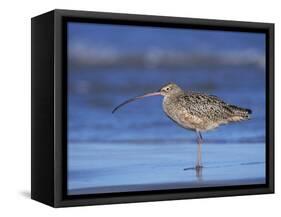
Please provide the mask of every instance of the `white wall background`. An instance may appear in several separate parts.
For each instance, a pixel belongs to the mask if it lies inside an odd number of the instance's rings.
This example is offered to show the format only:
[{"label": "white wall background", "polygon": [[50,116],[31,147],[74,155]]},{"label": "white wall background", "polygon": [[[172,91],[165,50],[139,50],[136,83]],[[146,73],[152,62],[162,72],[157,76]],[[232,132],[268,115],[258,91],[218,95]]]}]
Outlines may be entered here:
[{"label": "white wall background", "polygon": [[[281,22],[280,7],[278,0],[254,1],[236,0],[232,1],[218,0],[205,1],[199,0],[194,1],[166,0],[141,0],[137,1],[121,0],[86,0],[82,1],[62,0],[51,0],[39,1],[31,0],[17,1],[13,0],[7,1],[2,0],[0,18],[0,74],[0,127],[0,175],[0,216],[71,216],[143,216],[229,216],[268,216],[276,214],[280,208],[280,175],[279,170],[281,162],[279,155],[280,134],[276,133],[276,195],[245,196],[208,199],[174,201],[130,204],[54,209],[29,199],[30,185],[30,18],[55,8],[98,11],[177,16],[188,17],[267,22],[276,22],[276,40],[275,44],[276,52],[276,111],[281,110],[281,104],[279,96],[281,88],[278,84],[281,80],[279,62],[281,49],[280,45],[281,31],[280,26]],[[280,114],[276,113],[276,125],[277,133],[281,126]]]}]

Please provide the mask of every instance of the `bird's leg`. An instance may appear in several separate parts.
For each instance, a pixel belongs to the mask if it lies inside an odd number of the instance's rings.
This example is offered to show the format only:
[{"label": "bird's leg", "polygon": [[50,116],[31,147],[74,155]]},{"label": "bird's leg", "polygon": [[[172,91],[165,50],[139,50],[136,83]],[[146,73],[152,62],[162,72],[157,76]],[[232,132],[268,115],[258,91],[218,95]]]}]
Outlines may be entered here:
[{"label": "bird's leg", "polygon": [[199,170],[200,169],[203,167],[202,162],[202,154],[201,147],[203,140],[202,136],[200,132],[201,131],[196,131],[197,135],[197,157],[196,166],[195,168]]}]

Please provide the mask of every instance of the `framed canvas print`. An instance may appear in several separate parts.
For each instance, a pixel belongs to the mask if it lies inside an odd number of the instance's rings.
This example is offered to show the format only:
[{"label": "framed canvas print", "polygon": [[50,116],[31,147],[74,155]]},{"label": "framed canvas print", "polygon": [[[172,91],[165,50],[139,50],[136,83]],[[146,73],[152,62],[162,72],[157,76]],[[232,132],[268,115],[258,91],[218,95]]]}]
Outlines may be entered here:
[{"label": "framed canvas print", "polygon": [[61,10],[55,10],[32,19],[32,198],[55,207],[164,200],[242,195],[274,193],[274,24],[245,22],[150,16]]}]

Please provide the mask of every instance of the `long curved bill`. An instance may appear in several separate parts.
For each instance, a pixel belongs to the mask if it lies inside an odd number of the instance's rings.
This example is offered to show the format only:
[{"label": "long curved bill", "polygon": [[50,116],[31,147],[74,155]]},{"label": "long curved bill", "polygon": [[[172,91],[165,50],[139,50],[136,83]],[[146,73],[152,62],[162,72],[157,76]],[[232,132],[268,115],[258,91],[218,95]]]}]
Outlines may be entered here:
[{"label": "long curved bill", "polygon": [[113,109],[112,112],[113,113],[119,109],[121,107],[125,105],[138,99],[141,99],[147,97],[161,95],[161,93],[159,92],[152,92],[154,93],[149,93],[144,95],[135,97],[127,100],[122,103]]}]

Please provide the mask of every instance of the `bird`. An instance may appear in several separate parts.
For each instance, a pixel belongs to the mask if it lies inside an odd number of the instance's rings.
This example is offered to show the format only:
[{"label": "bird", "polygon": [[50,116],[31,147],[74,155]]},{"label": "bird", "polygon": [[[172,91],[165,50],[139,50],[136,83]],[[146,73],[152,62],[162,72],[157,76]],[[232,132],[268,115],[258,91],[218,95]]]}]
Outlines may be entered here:
[{"label": "bird", "polygon": [[165,114],[174,122],[182,128],[196,132],[197,136],[197,157],[194,169],[199,170],[203,169],[202,158],[202,152],[201,148],[203,141],[202,132],[206,132],[214,129],[223,124],[229,124],[227,123],[249,120],[252,113],[251,109],[243,108],[232,104],[228,104],[217,96],[199,92],[189,91],[185,91],[175,83],[168,83],[160,88],[158,91],[135,97],[127,100],[120,104],[111,111],[114,113],[121,107],[135,100],[153,96],[163,96],[162,105]]}]

